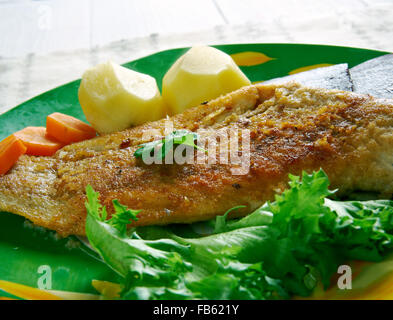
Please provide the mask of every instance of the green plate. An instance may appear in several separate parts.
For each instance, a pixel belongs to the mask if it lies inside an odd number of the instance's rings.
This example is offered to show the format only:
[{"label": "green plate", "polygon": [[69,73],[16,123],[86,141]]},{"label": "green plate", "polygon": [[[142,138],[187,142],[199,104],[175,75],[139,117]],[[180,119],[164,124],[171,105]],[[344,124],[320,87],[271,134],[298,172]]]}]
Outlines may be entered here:
[{"label": "green plate", "polygon": [[[37,287],[43,276],[41,266],[49,266],[51,273],[51,286],[53,290],[60,290],[89,293],[96,293],[91,284],[92,279],[116,281],[117,275],[93,255],[75,238],[57,239],[55,233],[41,228],[32,227],[30,223],[23,218],[9,213],[0,213],[0,279]],[[242,66],[241,68],[251,81],[255,82],[283,76],[296,69],[313,65],[347,63],[351,67],[365,61],[387,53],[385,52],[354,48],[333,46],[293,44],[234,44],[215,46],[219,49],[229,54],[234,54],[242,52],[255,52],[262,53],[271,59],[259,64],[250,66]],[[84,120],[85,119],[78,101],[77,93],[80,79],[54,89],[25,102],[0,116],[0,140],[16,131],[28,126],[44,126],[47,115],[56,111],[68,114]],[[188,48],[181,48],[161,52],[124,64],[128,68],[154,76],[160,86],[163,75],[177,58],[186,52]]]}]

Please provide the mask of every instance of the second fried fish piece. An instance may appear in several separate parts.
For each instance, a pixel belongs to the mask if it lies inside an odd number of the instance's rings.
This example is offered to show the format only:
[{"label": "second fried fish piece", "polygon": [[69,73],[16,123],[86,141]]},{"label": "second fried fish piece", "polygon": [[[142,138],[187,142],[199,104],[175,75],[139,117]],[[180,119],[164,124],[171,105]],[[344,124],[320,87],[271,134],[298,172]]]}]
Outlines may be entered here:
[{"label": "second fried fish piece", "polygon": [[393,99],[393,54],[388,54],[369,60],[350,69],[350,74],[353,84],[353,91],[358,93],[369,94],[377,98],[382,98]]},{"label": "second fried fish piece", "polygon": [[297,82],[303,85],[308,87],[328,89],[334,89],[346,91],[353,91],[352,82],[349,74],[348,63],[343,63],[330,66],[318,68],[286,76],[265,81],[264,84],[281,84],[293,81]]}]

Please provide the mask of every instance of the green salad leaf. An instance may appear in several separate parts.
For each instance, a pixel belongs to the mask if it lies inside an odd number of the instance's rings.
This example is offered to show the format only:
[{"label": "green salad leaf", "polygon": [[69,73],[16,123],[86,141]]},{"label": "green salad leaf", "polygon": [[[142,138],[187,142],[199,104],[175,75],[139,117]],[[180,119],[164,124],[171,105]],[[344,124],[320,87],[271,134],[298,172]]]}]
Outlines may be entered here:
[{"label": "green salad leaf", "polygon": [[123,206],[108,220],[103,219],[106,215],[106,209],[99,204],[98,195],[88,186],[86,234],[90,242],[108,265],[123,277],[121,298],[128,299],[265,299],[288,298],[294,295],[309,296],[319,281],[327,288],[339,265],[351,259],[381,261],[393,246],[393,202],[386,200],[364,201],[337,201],[327,198],[335,192],[328,189],[329,183],[327,175],[321,170],[312,174],[303,173],[301,178],[290,175],[289,188],[277,197],[274,202],[268,202],[246,217],[236,220],[226,221],[226,214],[216,218],[214,233],[208,236],[189,238],[179,236],[170,227],[149,227],[125,230],[129,220],[137,217],[128,213],[122,218],[127,209]]},{"label": "green salad leaf", "polygon": [[107,214],[106,207],[103,207],[98,200],[99,194],[93,190],[93,189],[89,184],[86,189],[86,192],[88,200],[85,205],[89,215],[93,215],[97,220],[102,221],[112,226],[120,232],[120,234],[126,235],[127,227],[131,220],[136,221],[138,220],[137,215],[141,210],[131,210],[124,206],[120,204],[118,200],[114,200],[112,201],[115,212],[111,218],[107,220]]}]

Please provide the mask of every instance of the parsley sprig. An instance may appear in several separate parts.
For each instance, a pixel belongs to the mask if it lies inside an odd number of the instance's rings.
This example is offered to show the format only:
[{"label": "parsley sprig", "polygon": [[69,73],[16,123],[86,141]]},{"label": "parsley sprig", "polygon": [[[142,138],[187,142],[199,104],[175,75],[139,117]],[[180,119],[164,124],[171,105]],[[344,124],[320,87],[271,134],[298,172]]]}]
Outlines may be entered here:
[{"label": "parsley sprig", "polygon": [[134,153],[135,158],[143,158],[144,155],[154,155],[156,159],[164,159],[169,152],[177,145],[184,145],[189,146],[196,149],[202,150],[206,153],[206,150],[196,145],[195,141],[200,138],[198,134],[184,129],[180,130],[176,130],[171,133],[163,138],[163,139],[141,144],[138,149]]}]

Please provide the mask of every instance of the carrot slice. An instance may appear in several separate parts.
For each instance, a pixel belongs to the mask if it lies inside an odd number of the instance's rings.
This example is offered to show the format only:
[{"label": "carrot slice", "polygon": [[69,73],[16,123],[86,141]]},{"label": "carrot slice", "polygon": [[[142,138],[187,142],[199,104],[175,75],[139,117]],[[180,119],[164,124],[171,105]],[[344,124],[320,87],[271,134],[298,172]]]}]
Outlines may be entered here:
[{"label": "carrot slice", "polygon": [[26,154],[30,155],[39,156],[49,156],[53,155],[56,151],[65,145],[59,141],[58,141],[53,138],[46,135],[46,127],[27,127],[13,134],[21,140],[27,149]]},{"label": "carrot slice", "polygon": [[90,139],[96,136],[96,132],[94,128],[80,120],[71,116],[60,113],[53,113],[47,117],[46,128],[47,126],[47,134],[66,144],[68,144],[85,140]]},{"label": "carrot slice", "polygon": [[21,140],[17,139],[13,134],[0,142],[0,175],[7,173],[13,166],[16,163],[20,156],[26,153],[27,148],[24,145]]}]

